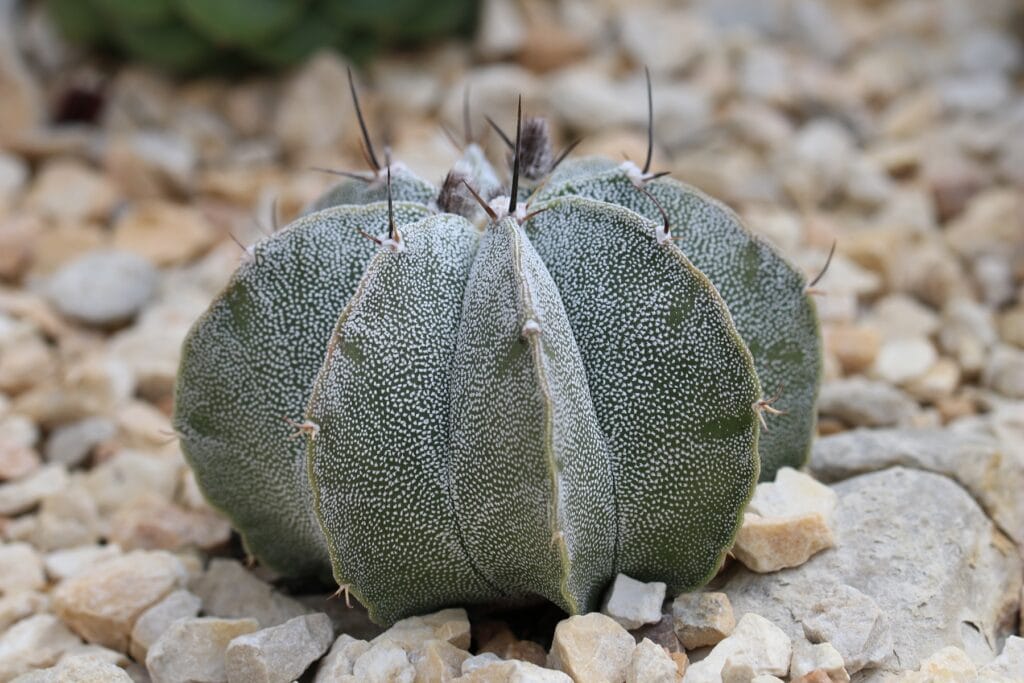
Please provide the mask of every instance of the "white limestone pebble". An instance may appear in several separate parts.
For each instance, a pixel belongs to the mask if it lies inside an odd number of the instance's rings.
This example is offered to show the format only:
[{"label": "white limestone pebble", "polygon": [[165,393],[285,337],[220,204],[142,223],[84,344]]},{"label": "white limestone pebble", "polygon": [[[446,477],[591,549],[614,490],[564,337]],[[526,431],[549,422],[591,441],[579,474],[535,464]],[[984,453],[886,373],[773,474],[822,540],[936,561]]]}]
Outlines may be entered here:
[{"label": "white limestone pebble", "polygon": [[452,679],[450,683],[573,683],[573,679],[563,672],[541,667],[531,663],[519,660],[502,661],[498,660],[476,668],[460,677]]},{"label": "white limestone pebble", "polygon": [[197,617],[201,607],[201,599],[183,588],[172,592],[141,614],[135,622],[130,634],[131,638],[129,652],[136,661],[143,662],[150,647],[177,619]]},{"label": "white limestone pebble", "polygon": [[69,263],[56,272],[50,281],[48,292],[52,303],[63,315],[86,324],[98,326],[108,326],[124,322],[134,317],[151,298],[155,292],[158,280],[158,271],[146,260],[129,252],[113,250],[97,250],[88,253]]},{"label": "white limestone pebble", "polygon": [[663,647],[646,638],[636,646],[626,671],[626,683],[676,683],[677,671],[676,664]]},{"label": "white limestone pebble", "polygon": [[618,573],[602,607],[602,612],[611,617],[626,629],[635,629],[648,624],[658,623],[662,616],[662,604],[665,598],[666,584],[661,582],[653,582],[647,583],[635,580],[623,574]]},{"label": "white limestone pebble", "polygon": [[470,657],[468,652],[445,641],[436,639],[432,639],[423,643],[414,651],[410,655],[410,660],[414,667],[417,681],[449,681],[461,675],[463,662]]},{"label": "white limestone pebble", "polygon": [[81,640],[54,616],[50,614],[36,614],[17,622],[0,635],[0,681],[6,681],[33,669],[49,667],[55,664],[63,653],[80,644]]},{"label": "white limestone pebble", "polygon": [[314,678],[314,683],[331,683],[340,679],[344,676],[352,674],[355,661],[370,648],[370,643],[366,641],[357,639],[347,634],[342,634],[337,638],[326,656],[321,660]]},{"label": "white limestone pebble", "polygon": [[7,516],[17,515],[27,511],[38,504],[45,497],[59,493],[68,487],[69,480],[67,469],[62,465],[52,464],[43,467],[20,479],[0,484],[0,515]]},{"label": "white limestone pebble", "polygon": [[236,637],[228,645],[225,657],[225,667],[229,683],[286,683],[300,677],[309,666],[328,650],[333,640],[333,628],[329,616],[320,612],[294,618],[280,625]]},{"label": "white limestone pebble", "polygon": [[125,670],[119,666],[94,655],[86,654],[84,655],[63,657],[56,666],[30,672],[16,678],[11,683],[133,683],[133,680]]},{"label": "white limestone pebble", "polygon": [[766,517],[746,512],[732,551],[733,555],[749,569],[762,573],[801,565],[816,553],[835,546],[835,538],[825,518],[817,512],[785,517]]},{"label": "white limestone pebble", "polygon": [[683,683],[722,683],[723,666],[732,658],[731,669],[748,668],[753,675],[768,674],[785,677],[788,673],[792,651],[791,639],[781,629],[759,615],[748,613],[741,618],[732,634],[717,644],[703,660],[689,665]]},{"label": "white limestone pebble", "polygon": [[548,662],[549,667],[565,672],[575,680],[596,683],[621,683],[624,679],[636,645],[634,639],[623,627],[610,617],[599,613],[592,613],[584,615],[577,615],[561,621],[556,627]]},{"label": "white limestone pebble", "polygon": [[435,639],[444,641],[464,650],[469,650],[471,637],[470,626],[466,610],[462,608],[450,608],[426,615],[409,617],[398,621],[386,631],[375,638],[372,642],[391,641],[403,647],[407,653],[411,653],[427,640]]},{"label": "white limestone pebble", "polygon": [[413,683],[415,676],[415,670],[405,650],[398,644],[388,640],[373,643],[370,648],[357,659],[353,667],[353,680],[368,683]]},{"label": "white limestone pebble", "polygon": [[790,675],[792,679],[797,679],[817,673],[818,678],[825,676],[828,683],[849,683],[850,677],[844,666],[842,655],[829,643],[810,644],[798,640],[794,647],[790,667]]},{"label": "white limestone pebble", "polygon": [[201,598],[205,615],[227,618],[255,618],[262,629],[275,626],[312,611],[297,601],[273,589],[271,585],[261,580],[248,571],[237,561],[217,558],[211,561],[207,569],[189,588]]},{"label": "white limestone pebble", "polygon": [[227,679],[225,663],[225,653],[230,641],[239,636],[256,631],[259,624],[253,619],[223,619],[215,617],[199,617],[175,621],[149,649],[145,663],[153,683],[224,683]]},{"label": "white limestone pebble", "polygon": [[59,617],[86,640],[123,652],[128,650],[129,635],[136,620],[143,612],[172,591],[183,586],[189,577],[186,567],[175,555],[162,551],[136,551],[101,563],[61,583],[53,593],[54,609]]},{"label": "white limestone pebble", "polygon": [[42,558],[31,545],[24,543],[0,543],[0,596],[25,591],[40,590],[45,586],[46,580]]},{"label": "white limestone pebble", "polygon": [[671,610],[676,635],[684,648],[688,650],[715,645],[733,632],[736,623],[732,607],[727,595],[719,592],[687,593],[678,595],[672,603]]},{"label": "white limestone pebble", "polygon": [[812,513],[820,513],[827,523],[831,519],[838,501],[838,496],[832,489],[818,481],[809,475],[789,467],[782,467],[777,473],[774,481],[759,483],[747,508],[748,512],[755,513],[763,517],[781,517],[796,516]]}]

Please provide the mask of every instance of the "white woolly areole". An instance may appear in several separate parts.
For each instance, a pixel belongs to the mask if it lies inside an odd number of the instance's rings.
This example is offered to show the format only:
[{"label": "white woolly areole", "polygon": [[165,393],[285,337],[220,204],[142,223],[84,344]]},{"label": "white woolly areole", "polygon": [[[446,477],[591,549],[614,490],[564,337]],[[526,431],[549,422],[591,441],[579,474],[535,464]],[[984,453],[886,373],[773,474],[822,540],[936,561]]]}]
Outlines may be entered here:
[{"label": "white woolly areole", "polygon": [[507,195],[503,195],[494,198],[488,202],[488,205],[496,215],[495,222],[499,221],[508,216],[509,214],[508,208],[511,198]]},{"label": "white woolly areole", "polygon": [[386,238],[381,240],[381,247],[389,250],[393,253],[405,252],[405,244],[401,237],[400,233],[396,229],[395,234],[395,238]]},{"label": "white woolly areole", "polygon": [[541,330],[539,323],[535,320],[531,318],[526,321],[523,326],[522,331],[522,336],[528,336],[540,334]]},{"label": "white woolly areole", "polygon": [[634,162],[626,160],[618,166],[634,185],[640,186],[644,181],[644,173]]}]

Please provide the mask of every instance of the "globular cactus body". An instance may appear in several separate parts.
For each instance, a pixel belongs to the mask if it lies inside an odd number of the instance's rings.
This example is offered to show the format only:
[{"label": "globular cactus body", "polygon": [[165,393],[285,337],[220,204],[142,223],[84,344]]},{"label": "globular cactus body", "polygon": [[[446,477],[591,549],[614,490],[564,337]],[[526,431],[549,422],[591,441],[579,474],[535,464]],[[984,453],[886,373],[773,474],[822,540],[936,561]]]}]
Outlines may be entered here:
[{"label": "globular cactus body", "polygon": [[[496,174],[472,146],[439,192],[391,162],[371,176],[347,179],[294,224],[260,244],[185,343],[174,419],[187,457],[211,502],[231,516],[251,552],[285,575],[315,574],[330,563],[336,581],[366,605],[381,624],[446,605],[539,595],[574,613],[592,610],[616,573],[665,582],[675,591],[694,589],[714,575],[729,548],[759,474],[758,426],[764,404],[754,360],[730,316],[725,280],[761,287],[770,260],[744,231],[742,243],[710,237],[700,259],[737,274],[708,278],[672,238],[678,227],[651,218],[650,192],[685,224],[683,244],[703,226],[714,235],[726,224],[718,205],[692,192],[676,205],[661,196],[682,192],[675,184],[641,178],[611,162],[591,160],[557,170],[524,207],[512,197],[494,198]],[[770,282],[786,301],[804,298],[804,282],[798,277]],[[454,195],[467,185],[486,190],[470,208]],[[818,358],[799,357],[791,363],[809,362],[809,397],[817,388]]]}]

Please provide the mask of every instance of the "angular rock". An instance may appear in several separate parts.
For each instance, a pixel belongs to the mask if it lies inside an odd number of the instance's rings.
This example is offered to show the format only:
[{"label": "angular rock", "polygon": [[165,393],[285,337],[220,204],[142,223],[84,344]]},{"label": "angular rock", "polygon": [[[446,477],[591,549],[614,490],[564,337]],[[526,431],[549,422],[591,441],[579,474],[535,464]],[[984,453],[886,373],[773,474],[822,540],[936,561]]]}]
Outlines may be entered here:
[{"label": "angular rock", "polygon": [[229,539],[231,530],[230,523],[221,515],[210,510],[204,511],[187,510],[176,504],[152,495],[143,495],[137,497],[116,512],[111,520],[108,538],[127,550],[138,549],[159,549],[175,551],[190,547],[209,549],[225,543]]},{"label": "angular rock", "polygon": [[153,683],[224,683],[227,679],[225,664],[225,653],[231,640],[239,636],[256,631],[259,625],[252,619],[221,619],[214,616],[176,620],[149,649],[145,662]]},{"label": "angular rock", "polygon": [[55,616],[48,614],[37,614],[17,622],[0,635],[0,680],[6,681],[34,669],[52,666],[64,652],[80,644],[80,639],[63,625]]},{"label": "angular rock", "polygon": [[293,599],[278,592],[269,584],[257,578],[236,561],[216,558],[211,560],[207,569],[191,586],[191,590],[202,599],[204,613],[211,616],[230,618],[250,617],[257,620],[261,628],[268,628],[313,611]]},{"label": "angular rock", "polygon": [[232,683],[287,683],[300,677],[305,670],[328,650],[333,640],[333,630],[330,619],[326,614],[318,613],[294,618],[280,625],[236,637],[228,645],[225,657],[225,664],[228,681]]},{"label": "angular rock", "polygon": [[997,679],[1001,677],[1012,680],[1016,676],[1024,676],[1024,641],[1024,637],[1016,636],[1010,636],[1006,641],[1000,655],[990,662],[982,666],[978,672],[981,677],[989,677]]},{"label": "angular rock", "polygon": [[177,557],[163,551],[149,552],[138,551],[108,560],[62,582],[53,593],[54,609],[59,617],[86,640],[123,652],[127,652],[130,632],[137,618],[147,609],[175,589],[184,585],[188,576],[185,567]]},{"label": "angular rock", "polygon": [[905,672],[895,679],[900,683],[925,683],[971,681],[977,681],[977,667],[963,650],[953,646],[943,648],[921,662],[918,670]]},{"label": "angular rock", "polygon": [[67,317],[86,324],[102,327],[114,325],[130,320],[149,302],[155,291],[158,277],[157,272],[148,261],[132,253],[114,250],[95,250],[82,256],[58,270],[50,280],[48,292],[51,301],[58,310]]},{"label": "angular rock", "polygon": [[958,297],[948,302],[943,309],[941,326],[938,332],[938,341],[943,352],[953,357],[966,374],[973,375],[981,371],[988,357],[990,349],[998,340],[993,313],[990,308],[965,297]]},{"label": "angular rock", "polygon": [[[764,614],[795,640],[805,639],[803,621],[814,613],[812,608],[830,596],[838,585],[850,585],[873,599],[889,620],[896,659],[883,665],[886,671],[917,666],[923,658],[945,646],[963,647],[977,661],[989,661],[994,655],[990,645],[1010,632],[1021,589],[1021,560],[1007,539],[1001,535],[970,496],[950,478],[896,467],[843,481],[834,487],[840,498],[834,517],[834,531],[841,542],[831,551],[819,554],[800,567],[775,574],[756,574],[739,568],[724,587],[736,611]],[[853,668],[838,638],[829,639]]]},{"label": "angular rock", "polygon": [[614,620],[600,613],[573,616],[561,621],[556,627],[548,662],[549,667],[563,671],[577,681],[590,681],[594,683],[620,683],[625,678],[627,669],[636,645],[632,636]]},{"label": "angular rock", "polygon": [[69,479],[66,469],[61,465],[47,465],[18,480],[0,484],[0,515],[17,515],[30,509],[39,503],[45,497],[62,492],[67,487]]},{"label": "angular rock", "polygon": [[320,661],[313,683],[331,683],[339,680],[344,676],[352,674],[354,665],[358,658],[370,649],[370,642],[356,639],[347,634],[342,634],[335,641],[327,655]]},{"label": "angular rock", "polygon": [[572,683],[573,679],[562,672],[545,668],[523,661],[499,661],[488,663],[457,678],[452,679],[452,683]]},{"label": "angular rock", "polygon": [[402,647],[410,654],[428,640],[437,639],[451,644],[463,650],[469,650],[471,637],[470,626],[466,611],[462,608],[449,608],[427,615],[410,617],[397,622],[385,632],[373,639],[372,643],[391,641]]},{"label": "angular rock", "polygon": [[410,660],[414,667],[417,681],[437,681],[441,683],[445,683],[461,676],[462,664],[470,655],[464,650],[456,647],[445,641],[433,639],[427,641],[410,654]]},{"label": "angular rock", "polygon": [[726,593],[702,592],[682,594],[676,597],[671,606],[671,611],[674,622],[675,632],[683,647],[689,650],[715,645],[733,632],[736,624],[732,606]]},{"label": "angular rock", "polygon": [[353,668],[353,681],[364,681],[368,683],[413,683],[415,676],[415,670],[409,659],[405,650],[395,642],[386,640],[372,644],[370,648],[355,661]]},{"label": "angular rock", "polygon": [[765,674],[785,676],[789,670],[792,648],[791,639],[775,624],[754,613],[745,613],[737,624],[732,634],[714,646],[706,658],[690,665],[684,678],[684,683],[717,683],[724,680],[726,664],[735,672],[732,676],[739,677],[749,673],[747,680],[756,675]]},{"label": "angular rock", "polygon": [[46,583],[42,559],[33,547],[26,543],[0,543],[0,595],[8,595],[23,591],[31,591],[43,589]]},{"label": "angular rock", "polygon": [[47,441],[44,453],[47,461],[62,464],[70,468],[78,465],[85,461],[96,446],[114,437],[118,429],[113,421],[104,417],[89,417],[60,427],[53,432]]},{"label": "angular rock", "polygon": [[799,679],[814,673],[823,674],[827,683],[849,683],[850,677],[845,668],[842,656],[830,643],[825,642],[813,645],[798,642],[794,647],[790,668],[790,676],[794,679]]},{"label": "angular rock", "polygon": [[139,255],[150,263],[160,266],[172,265],[188,262],[201,254],[215,242],[218,234],[199,210],[188,206],[159,200],[147,200],[133,205],[130,209],[119,216],[113,228],[113,247]]},{"label": "angular rock", "polygon": [[130,647],[129,652],[135,661],[144,662],[149,649],[170,626],[174,622],[180,619],[197,617],[201,607],[201,599],[183,588],[172,592],[142,613],[135,622],[130,633]]},{"label": "angular rock", "polygon": [[103,524],[100,518],[98,506],[79,480],[72,480],[71,485],[61,492],[49,495],[42,499],[36,519],[36,526],[27,539],[40,550],[49,550],[93,545],[100,540]]},{"label": "angular rock", "polygon": [[657,623],[662,617],[662,605],[665,596],[666,586],[663,582],[644,583],[618,573],[602,607],[602,612],[611,617],[626,629],[635,629],[647,624]]},{"label": "angular rock", "polygon": [[[683,651],[683,647],[675,630],[675,621],[671,613],[662,615],[660,621],[630,631],[637,643],[641,642],[645,638],[664,648],[669,653],[675,653]],[[506,654],[506,659],[510,656]],[[524,657],[515,657],[521,659]]]},{"label": "angular rock", "polygon": [[893,642],[888,620],[872,598],[848,585],[835,585],[831,593],[811,606],[802,617],[803,634],[810,643],[829,643],[838,651],[848,673],[853,674],[863,669],[881,667],[893,653]]},{"label": "angular rock", "polygon": [[911,337],[891,340],[883,343],[875,360],[872,370],[873,375],[891,384],[902,385],[922,377],[938,359],[937,351],[928,339]]},{"label": "angular rock", "polygon": [[[152,494],[169,501],[175,493],[177,473],[181,466],[179,460],[131,450],[122,450],[113,457],[88,471],[82,479],[83,484],[97,504],[101,514],[106,516],[112,514],[137,496]],[[127,500],[123,493],[129,489],[133,495]]]},{"label": "angular rock", "polygon": [[645,638],[635,648],[626,671],[626,683],[676,683],[677,666],[667,652],[660,646]]},{"label": "angular rock", "polygon": [[960,423],[949,429],[856,430],[819,439],[815,442],[809,467],[814,476],[825,482],[836,482],[864,473],[900,466],[933,472],[952,477],[969,491],[998,525],[1018,543],[1024,544],[1024,499],[1018,493],[1024,489],[1024,447],[1019,446],[1024,435],[1024,420],[1015,420],[1012,411]]},{"label": "angular rock", "polygon": [[461,671],[463,675],[467,674],[478,669],[503,661],[501,657],[492,652],[487,652],[471,656],[464,660],[461,666]]},{"label": "angular rock", "polygon": [[812,513],[819,513],[827,522],[831,518],[838,500],[837,495],[827,486],[822,484],[809,475],[789,467],[783,467],[778,470],[774,481],[759,483],[746,511],[765,517],[782,517],[797,516]]},{"label": "angular rock", "polygon": [[118,198],[117,188],[101,173],[77,161],[58,159],[44,165],[37,175],[25,199],[25,205],[57,222],[81,222],[93,220],[101,221],[107,218],[114,208]]},{"label": "angular rock", "polygon": [[988,359],[983,372],[983,380],[986,385],[1001,394],[1014,399],[1024,399],[1024,350],[1017,349],[1000,343],[994,349]]},{"label": "angular rock", "polygon": [[91,545],[53,551],[44,558],[44,566],[49,577],[56,581],[62,581],[77,575],[90,568],[114,558],[122,554],[120,547],[116,545]]},{"label": "angular rock", "polygon": [[124,669],[117,665],[92,655],[64,656],[56,666],[35,671],[14,679],[14,683],[133,683],[133,680]]},{"label": "angular rock", "polygon": [[784,517],[763,517],[749,512],[745,514],[731,553],[750,570],[762,573],[801,565],[816,553],[834,546],[836,541],[824,516],[817,512]]},{"label": "angular rock", "polygon": [[4,632],[10,625],[31,615],[48,611],[49,603],[49,595],[28,591],[21,591],[0,597],[0,633]]},{"label": "angular rock", "polygon": [[847,379],[828,381],[822,385],[818,405],[820,415],[837,418],[852,427],[882,427],[898,425],[911,419],[919,411],[915,401],[905,393],[883,382],[869,380],[859,377]]}]

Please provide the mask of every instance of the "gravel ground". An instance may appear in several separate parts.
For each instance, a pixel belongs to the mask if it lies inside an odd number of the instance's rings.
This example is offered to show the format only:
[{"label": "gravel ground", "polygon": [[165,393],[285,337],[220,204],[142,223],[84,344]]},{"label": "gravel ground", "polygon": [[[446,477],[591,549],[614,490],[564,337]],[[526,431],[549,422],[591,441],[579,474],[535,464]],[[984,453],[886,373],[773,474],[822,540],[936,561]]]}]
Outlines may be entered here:
[{"label": "gravel ground", "polygon": [[[760,488],[732,561],[702,597],[664,595],[664,586],[618,581],[605,613],[569,619],[544,605],[500,611],[454,609],[402,622],[384,634],[325,586],[282,582],[260,566],[248,567],[231,527],[202,498],[170,428],[171,401],[182,337],[244,256],[241,247],[291,219],[334,180],[311,167],[362,168],[343,57],[326,53],[281,76],[178,82],[139,67],[95,63],[58,40],[37,8],[0,0],[0,680],[316,681],[845,681],[1024,681],[1024,642],[1020,634],[1024,500],[1024,8],[1012,1],[901,0],[487,1],[475,41],[376,59],[359,72],[371,127],[401,161],[438,182],[459,153],[441,127],[461,131],[463,93],[471,91],[473,133],[484,135],[484,113],[510,128],[518,95],[529,113],[548,115],[559,144],[583,137],[579,151],[641,160],[646,146],[643,66],[649,66],[654,86],[655,166],[727,202],[811,276],[820,270],[834,241],[839,245],[818,297],[826,350],[817,445],[807,472]],[[493,134],[485,140],[497,160],[505,153]]]}]

